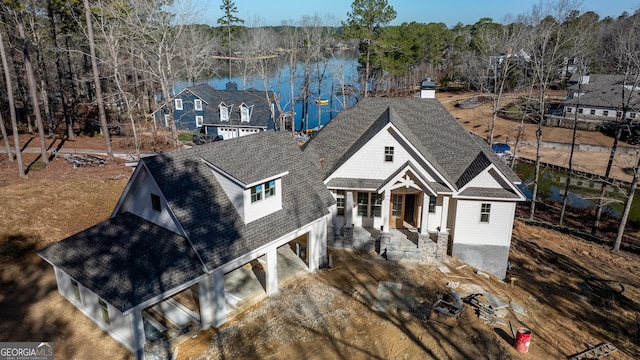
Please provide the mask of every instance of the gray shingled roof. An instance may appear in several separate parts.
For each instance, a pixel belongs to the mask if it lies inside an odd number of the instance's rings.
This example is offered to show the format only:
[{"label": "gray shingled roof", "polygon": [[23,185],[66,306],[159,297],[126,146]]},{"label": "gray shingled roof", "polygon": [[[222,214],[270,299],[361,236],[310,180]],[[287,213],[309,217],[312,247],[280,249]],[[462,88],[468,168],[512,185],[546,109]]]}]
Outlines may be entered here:
[{"label": "gray shingled roof", "polygon": [[377,189],[383,185],[384,180],[374,179],[365,179],[343,178],[333,178],[327,183],[327,187],[333,189],[344,189],[367,190],[373,190]]},{"label": "gray shingled roof", "polygon": [[[248,90],[217,90],[213,88],[208,84],[199,84],[186,89],[195,94],[205,102],[204,106],[206,109],[203,121],[205,125],[244,126],[268,127],[272,118],[270,102],[267,97],[264,91]],[[224,122],[220,121],[218,105],[223,102],[228,106],[234,105],[228,122]],[[239,107],[243,102],[248,106],[254,106],[250,122],[242,122],[240,116]]]},{"label": "gray shingled roof", "polygon": [[[203,145],[187,150],[168,153],[142,159],[165,197],[170,208],[174,213],[209,270],[213,269],[274,240],[328,214],[328,207],[334,204],[335,200],[318,175],[317,169],[287,134],[268,131],[248,136]],[[249,183],[288,171],[282,181],[282,197],[283,209],[248,224],[244,223],[210,169],[202,159],[206,160],[245,183]]]},{"label": "gray shingled roof", "polygon": [[39,255],[49,262],[57,266],[81,284],[118,309],[123,312],[155,296],[179,286],[204,274],[204,269],[195,252],[185,238],[130,213],[123,213],[39,251]]},{"label": "gray shingled roof", "polygon": [[[579,85],[580,75],[574,74],[569,81],[569,89],[573,91],[581,90],[584,94],[578,97],[574,97],[566,100],[566,104],[578,104],[584,106],[590,106],[604,108],[611,108],[616,109],[622,107],[622,93],[625,76],[612,74],[590,74],[588,84]],[[640,97],[637,90],[632,92],[630,88],[626,88],[624,93],[625,101],[629,101],[630,107],[634,109],[640,109]],[[637,78],[633,74],[627,78],[626,84],[630,87]]]},{"label": "gray shingled roof", "polygon": [[[41,256],[67,273],[121,311],[126,310],[206,273],[200,257],[209,271],[302,227],[324,216],[335,200],[318,175],[318,170],[287,134],[267,131],[249,136],[198,146],[188,150],[174,151],[141,159],[139,165],[147,167],[188,237],[186,238],[129,213],[123,213],[40,251]],[[282,179],[281,190],[283,209],[247,224],[245,224],[204,159],[247,183],[290,171]]]},{"label": "gray shingled roof", "polygon": [[323,173],[325,178],[340,166],[366,142],[374,136],[388,123],[392,123],[444,178],[448,182],[459,188],[465,185],[472,177],[491,163],[495,163],[497,168],[512,182],[521,182],[518,178],[490,149],[486,143],[481,143],[472,135],[435,99],[401,98],[365,98],[351,109],[342,112],[330,122],[312,139],[302,147],[304,151],[311,154],[317,161],[323,164]]},{"label": "gray shingled roof", "polygon": [[520,195],[513,192],[507,189],[501,188],[488,188],[470,187],[460,192],[459,196],[467,197],[490,198],[518,199],[520,198]]}]

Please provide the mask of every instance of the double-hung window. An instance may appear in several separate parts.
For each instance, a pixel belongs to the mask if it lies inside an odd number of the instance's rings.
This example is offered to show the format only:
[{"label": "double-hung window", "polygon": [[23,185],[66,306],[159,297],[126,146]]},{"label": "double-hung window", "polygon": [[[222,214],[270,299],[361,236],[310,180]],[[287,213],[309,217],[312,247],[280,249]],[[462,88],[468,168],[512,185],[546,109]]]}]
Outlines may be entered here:
[{"label": "double-hung window", "polygon": [[251,202],[253,203],[276,195],[276,180],[272,180],[267,182],[251,187]]},{"label": "double-hung window", "polygon": [[385,162],[393,162],[394,156],[394,147],[385,147],[384,156],[384,158]]},{"label": "double-hung window", "polygon": [[375,217],[381,217],[382,209],[382,203],[383,195],[381,194],[376,193],[372,193],[371,198],[372,196],[372,216]]},{"label": "double-hung window", "polygon": [[203,116],[199,115],[197,116],[195,116],[196,127],[202,127],[203,123]]},{"label": "double-hung window", "polygon": [[345,191],[343,190],[337,190],[336,197],[337,215],[343,216],[345,213]]},{"label": "double-hung window", "polygon": [[196,111],[202,111],[203,108],[203,104],[201,99],[194,99],[194,107]]},{"label": "double-hung window", "polygon": [[261,184],[259,185],[253,186],[251,189],[251,201],[252,203],[255,202],[262,200],[262,195],[263,185]]},{"label": "double-hung window", "polygon": [[101,299],[99,299],[99,305],[101,310],[101,314],[104,321],[108,324],[110,324],[110,319],[108,306],[106,302]]},{"label": "double-hung window", "polygon": [[491,204],[486,203],[482,203],[484,204],[481,204],[480,221],[480,222],[485,223],[489,223],[490,217],[491,208]]},{"label": "double-hung window", "polygon": [[358,204],[358,216],[368,216],[369,200],[369,193],[365,192],[358,192],[358,198],[357,196]]},{"label": "double-hung window", "polygon": [[275,195],[276,191],[275,186],[275,180],[271,180],[271,181],[265,183],[264,186],[264,190],[265,196],[263,197],[267,198]]},{"label": "double-hung window", "polygon": [[81,302],[81,295],[79,287],[79,285],[76,280],[71,279],[71,283],[74,293],[75,298],[79,301]]},{"label": "double-hung window", "polygon": [[436,207],[437,197],[433,195],[430,195],[429,197],[429,201],[428,212],[431,213],[435,213],[436,211]]},{"label": "double-hung window", "polygon": [[177,98],[176,100],[175,98],[175,110],[183,110],[183,106],[182,99]]}]

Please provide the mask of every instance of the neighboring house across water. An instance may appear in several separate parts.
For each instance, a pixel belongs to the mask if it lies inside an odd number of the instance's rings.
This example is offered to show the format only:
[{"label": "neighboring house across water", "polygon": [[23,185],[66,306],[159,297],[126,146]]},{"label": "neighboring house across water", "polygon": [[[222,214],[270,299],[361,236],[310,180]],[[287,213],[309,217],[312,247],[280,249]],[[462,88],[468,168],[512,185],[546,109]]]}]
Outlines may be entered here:
[{"label": "neighboring house across water", "polygon": [[550,125],[572,127],[574,118],[578,119],[579,128],[596,130],[605,123],[612,121],[622,121],[623,103],[627,105],[626,121],[633,122],[640,120],[640,97],[638,93],[640,89],[636,76],[629,76],[625,82],[625,75],[598,74],[582,75],[573,74],[568,83],[568,94],[564,104],[564,119],[557,116],[551,118]]},{"label": "neighboring house across water", "polygon": [[174,338],[186,332],[192,335],[201,329],[220,325],[260,299],[277,291],[279,285],[296,272],[317,270],[326,259],[326,234],[330,207],[336,202],[318,175],[318,171],[286,133],[267,131],[252,136],[207,144],[186,150],[170,152],[141,159],[109,219],[40,251],[39,255],[54,267],[59,292],[101,328],[141,359],[146,342],[162,337]]},{"label": "neighboring house across water", "polygon": [[507,267],[516,203],[526,199],[517,186],[521,182],[513,171],[502,161],[480,137],[470,134],[435,98],[365,98],[351,109],[340,113],[313,138],[303,146],[303,151],[311,155],[321,168],[324,182],[338,200],[332,211],[333,239],[329,239],[330,246],[372,249],[376,246],[389,259],[426,261],[434,257],[442,259],[447,252],[478,268],[504,279]]},{"label": "neighboring house across water", "polygon": [[[203,84],[185,88],[171,99],[169,103],[172,107],[173,115],[178,130],[198,131],[215,136],[219,135],[226,139],[234,138],[252,134],[262,131],[276,129],[278,125],[277,121],[279,116],[275,100],[268,98],[264,91],[248,90],[237,90],[237,84],[228,82],[226,90],[216,90],[207,84]],[[151,114],[155,121],[165,126],[169,125],[170,112],[165,104]]]}]

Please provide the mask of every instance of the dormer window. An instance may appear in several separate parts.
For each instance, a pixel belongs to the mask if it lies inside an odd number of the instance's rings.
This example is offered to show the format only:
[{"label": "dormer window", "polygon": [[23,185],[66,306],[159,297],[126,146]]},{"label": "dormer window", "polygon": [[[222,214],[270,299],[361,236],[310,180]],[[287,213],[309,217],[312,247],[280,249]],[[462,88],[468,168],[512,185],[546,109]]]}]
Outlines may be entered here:
[{"label": "dormer window", "polygon": [[240,109],[241,121],[244,122],[249,122],[250,120],[253,108],[253,104],[252,106],[248,106],[244,103],[240,105]]},{"label": "dormer window", "polygon": [[276,195],[276,181],[272,180],[261,184],[251,187],[251,202],[253,203]]},{"label": "dormer window", "polygon": [[174,100],[175,104],[175,110],[183,110],[183,106],[182,99],[177,98],[177,99]]},{"label": "dormer window", "polygon": [[219,105],[220,121],[223,122],[229,122],[229,118],[233,105],[228,106],[224,103],[220,103]]},{"label": "dormer window", "polygon": [[194,107],[196,111],[202,111],[203,108],[203,104],[201,99],[194,99]]}]

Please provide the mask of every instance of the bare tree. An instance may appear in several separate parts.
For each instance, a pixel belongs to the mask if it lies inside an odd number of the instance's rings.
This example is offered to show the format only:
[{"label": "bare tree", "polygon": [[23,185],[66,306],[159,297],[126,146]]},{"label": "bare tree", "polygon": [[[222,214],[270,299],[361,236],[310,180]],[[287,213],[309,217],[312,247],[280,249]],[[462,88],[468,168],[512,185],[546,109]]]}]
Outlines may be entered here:
[{"label": "bare tree", "polygon": [[[2,61],[3,68],[5,76],[5,82],[7,90],[7,95],[9,104],[10,118],[13,135],[15,153],[19,177],[24,177],[25,176],[20,149],[19,137],[16,114],[12,83],[4,44],[1,32],[0,35],[0,54]],[[8,152],[9,158],[13,159],[9,150]]]},{"label": "bare tree", "polygon": [[539,181],[541,158],[541,147],[547,100],[547,92],[553,81],[556,81],[564,59],[562,50],[566,44],[567,38],[565,28],[559,21],[566,18],[568,13],[574,8],[568,0],[562,0],[554,3],[548,2],[534,6],[527,20],[532,32],[528,37],[528,48],[531,52],[531,59],[530,64],[532,72],[532,79],[537,90],[536,98],[537,114],[533,119],[536,125],[536,138],[537,142],[535,168],[533,183],[532,198],[530,209],[529,218],[534,219]]},{"label": "bare tree", "polygon": [[97,63],[91,11],[88,0],[84,0],[84,5],[85,17],[87,29],[87,36],[89,44],[94,85],[95,85],[96,100],[98,108],[100,125],[105,142],[105,146],[108,160],[114,160],[114,157],[111,142],[104,104],[104,100],[102,96],[102,91],[100,81],[100,75]]},{"label": "bare tree", "polygon": [[23,15],[22,10],[18,9],[15,13],[16,23],[19,35],[22,41],[22,48],[24,59],[25,73],[26,73],[30,97],[32,103],[33,111],[36,121],[40,143],[40,148],[41,160],[44,164],[48,164],[49,162],[45,140],[44,127],[40,111],[40,106],[37,94],[37,85],[28,47],[28,40],[24,28]]}]

